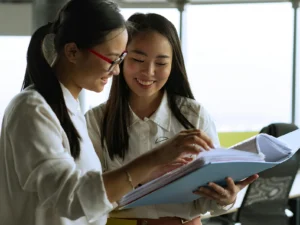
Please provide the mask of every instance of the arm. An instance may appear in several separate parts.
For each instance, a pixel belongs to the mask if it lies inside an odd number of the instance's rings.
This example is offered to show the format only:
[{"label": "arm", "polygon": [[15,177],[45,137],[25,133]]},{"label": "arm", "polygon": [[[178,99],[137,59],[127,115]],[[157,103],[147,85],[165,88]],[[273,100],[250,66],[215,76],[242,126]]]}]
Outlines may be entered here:
[{"label": "arm", "polygon": [[[212,143],[207,139],[205,134],[198,130],[187,130],[179,133],[174,138],[170,139],[157,147],[135,159],[126,165],[121,167],[120,168],[103,174],[103,177],[108,197],[111,202],[114,202],[118,200],[127,193],[144,180],[148,178],[157,168],[175,161],[179,163],[185,162],[184,154],[198,154],[201,150],[197,145],[203,148],[208,149],[208,145],[212,147]],[[129,173],[132,180],[131,183],[126,173]],[[193,145],[195,142],[196,146]]]},{"label": "arm", "polygon": [[[235,184],[231,178],[226,179],[227,185],[228,186],[224,188],[214,183],[208,183],[211,189],[205,188],[201,188],[194,193],[203,196],[200,198],[194,202],[194,209],[193,213],[195,214],[199,213],[203,214],[209,211],[213,215],[218,215],[223,214],[234,206],[238,192],[246,186],[251,183],[255,181],[259,177],[256,175],[251,176],[244,180]],[[216,147],[220,146],[217,132],[216,127],[211,117],[206,110],[202,106],[200,114],[200,123],[202,121],[202,129],[200,124],[199,127],[210,137],[211,137]]]},{"label": "arm", "polygon": [[89,221],[93,221],[108,213],[113,207],[107,198],[101,174],[97,171],[93,172],[91,171],[85,174],[81,174],[81,171],[76,169],[76,165],[67,148],[63,146],[63,131],[57,118],[51,109],[39,94],[25,94],[16,102],[15,107],[8,119],[7,131],[13,155],[13,161],[8,163],[14,163],[15,171],[21,187],[27,194],[31,193],[37,197],[39,205],[46,208],[55,208],[59,215],[72,219],[76,219],[85,215]]},{"label": "arm", "polygon": [[[103,177],[108,197],[111,202],[117,201],[136,186],[149,178],[153,172],[162,166],[175,160],[179,163],[186,163],[184,158],[177,159],[180,153],[181,152],[187,152],[198,153],[201,149],[195,149],[190,143],[198,143],[199,146],[203,146],[203,148],[207,148],[206,144],[212,146],[212,144],[206,135],[198,131],[197,132],[191,131],[185,131],[156,148],[140,156],[129,163],[115,170],[103,173]],[[103,149],[101,143],[101,135],[99,125],[102,117],[101,112],[102,114],[101,108],[97,108],[89,111],[86,115],[86,117],[89,134],[97,153],[100,158],[102,163],[106,161],[103,156]],[[128,172],[132,179],[132,185],[128,178],[126,173]]]},{"label": "arm", "polygon": [[[132,186],[130,185],[136,186],[142,181],[141,178],[143,179],[149,175],[156,166],[155,161],[152,160],[151,154],[146,154],[137,158],[130,163],[118,169],[104,173],[103,178],[108,195],[111,202],[117,201],[125,194],[132,190]],[[87,112],[85,116],[86,118],[89,135],[91,139],[96,152],[101,162],[103,170],[104,171],[108,170],[106,163],[104,152],[101,141],[101,134],[99,126],[102,116],[102,110],[101,105],[96,108],[97,110],[93,109]],[[130,182],[126,173],[129,173],[132,180],[132,184]]]}]

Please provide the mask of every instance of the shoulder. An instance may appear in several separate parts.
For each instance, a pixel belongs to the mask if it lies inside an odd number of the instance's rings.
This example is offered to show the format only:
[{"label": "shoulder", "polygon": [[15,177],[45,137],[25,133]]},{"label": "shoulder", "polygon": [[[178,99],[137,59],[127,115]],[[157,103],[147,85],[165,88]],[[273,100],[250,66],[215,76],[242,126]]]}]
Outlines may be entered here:
[{"label": "shoulder", "polygon": [[106,102],[104,103],[103,103],[93,108],[92,108],[86,112],[85,116],[87,121],[91,120],[95,120],[99,121],[103,119],[104,111],[106,106]]},{"label": "shoulder", "polygon": [[6,114],[11,115],[21,115],[35,112],[42,109],[51,110],[51,108],[43,97],[39,92],[32,88],[29,88],[24,90],[18,94],[13,98],[9,104],[6,109]]},{"label": "shoulder", "polygon": [[20,123],[29,125],[33,125],[42,121],[45,123],[55,123],[60,128],[60,123],[57,117],[49,105],[41,94],[37,91],[31,87],[29,87],[18,94],[13,98],[5,110],[4,119],[8,127],[9,124]]},{"label": "shoulder", "polygon": [[106,107],[106,103],[103,103],[87,111],[85,115],[88,131],[91,138],[93,139],[92,136],[96,134],[97,134],[97,136],[101,135],[101,131],[100,133],[101,127],[100,129],[103,120],[105,107]]},{"label": "shoulder", "polygon": [[209,117],[209,114],[205,107],[200,103],[197,101],[196,100],[180,96],[177,96],[177,100],[181,111],[185,116],[192,116],[205,118]]}]

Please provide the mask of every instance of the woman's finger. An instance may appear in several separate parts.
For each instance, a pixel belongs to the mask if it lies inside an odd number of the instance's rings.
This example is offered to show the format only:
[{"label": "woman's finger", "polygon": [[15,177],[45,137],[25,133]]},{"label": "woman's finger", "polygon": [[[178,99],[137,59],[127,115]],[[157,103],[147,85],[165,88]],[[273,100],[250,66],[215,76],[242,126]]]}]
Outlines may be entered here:
[{"label": "woman's finger", "polygon": [[219,195],[223,197],[227,197],[228,194],[226,188],[225,190],[222,186],[215,184],[217,183],[210,182],[208,185],[210,188],[214,190],[214,192],[215,192]]},{"label": "woman's finger", "polygon": [[258,180],[259,175],[258,174],[254,174],[256,175],[253,175],[249,177],[244,180],[237,183],[236,186],[238,186],[239,190],[241,190],[247,186],[248,185],[255,181],[257,178]]},{"label": "woman's finger", "polygon": [[231,177],[227,177],[226,180],[227,184],[227,188],[228,188],[230,192],[235,192],[236,186],[235,182],[234,181]]},{"label": "woman's finger", "polygon": [[[198,138],[203,140],[209,148],[214,148],[213,142],[212,142],[211,138],[208,137],[206,133],[200,130],[186,130],[181,132],[182,135],[186,135],[186,137],[194,136],[194,135],[198,137]],[[203,146],[206,150],[208,148],[206,148]]]},{"label": "woman's finger", "polygon": [[194,160],[192,159],[194,158],[186,157],[183,157],[179,158],[174,161],[169,165],[171,165],[179,163],[182,164],[186,164]]},{"label": "woman's finger", "polygon": [[213,142],[212,141],[210,137],[208,136],[207,135],[205,132],[200,130],[199,138],[200,138],[206,142],[206,143],[210,148],[214,148]]},{"label": "woman's finger", "polygon": [[185,138],[183,142],[184,145],[190,145],[190,146],[195,148],[200,147],[206,150],[210,150],[211,149],[205,140],[196,135],[190,135],[186,137]]},{"label": "woman's finger", "polygon": [[194,192],[195,193],[202,195],[209,196],[213,199],[218,200],[221,198],[221,195],[215,191],[208,188],[202,187],[199,188],[199,189]]}]

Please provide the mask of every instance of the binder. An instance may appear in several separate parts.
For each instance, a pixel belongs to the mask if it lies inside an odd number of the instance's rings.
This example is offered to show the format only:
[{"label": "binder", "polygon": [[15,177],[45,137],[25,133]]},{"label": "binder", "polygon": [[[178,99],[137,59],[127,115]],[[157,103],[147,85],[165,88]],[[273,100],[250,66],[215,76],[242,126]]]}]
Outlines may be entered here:
[{"label": "binder", "polygon": [[139,187],[126,195],[120,200],[118,209],[125,209],[148,205],[161,204],[167,204],[191,202],[201,197],[192,192],[202,186],[207,186],[208,182],[214,182],[220,185],[225,185],[225,177],[231,177],[237,182],[252,175],[271,168],[291,158],[300,147],[300,129],[299,129],[278,138],[265,134],[259,134],[251,138],[237,144],[227,149],[217,148],[208,152],[200,153],[195,160],[187,165],[183,166]]}]

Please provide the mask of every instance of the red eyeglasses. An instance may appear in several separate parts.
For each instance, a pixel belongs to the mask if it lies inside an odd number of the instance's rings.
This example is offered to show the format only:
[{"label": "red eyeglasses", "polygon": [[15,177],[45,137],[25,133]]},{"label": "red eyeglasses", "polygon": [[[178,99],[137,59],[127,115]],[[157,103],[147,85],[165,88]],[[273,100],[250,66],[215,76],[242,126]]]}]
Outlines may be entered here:
[{"label": "red eyeglasses", "polygon": [[123,61],[127,54],[127,51],[125,51],[121,54],[119,58],[115,60],[112,60],[97,52],[91,49],[88,49],[88,51],[105,61],[111,64],[107,71],[107,72],[111,72],[115,67],[115,66],[120,64]]}]

